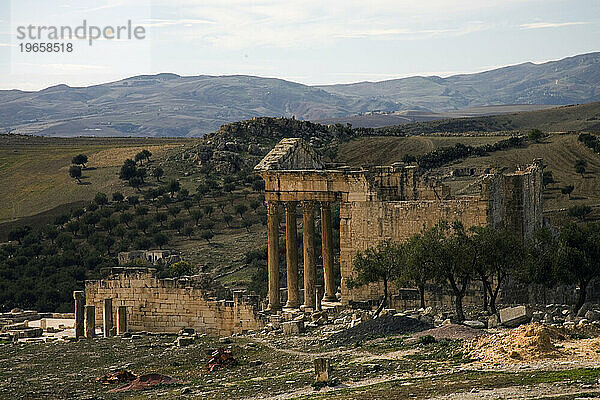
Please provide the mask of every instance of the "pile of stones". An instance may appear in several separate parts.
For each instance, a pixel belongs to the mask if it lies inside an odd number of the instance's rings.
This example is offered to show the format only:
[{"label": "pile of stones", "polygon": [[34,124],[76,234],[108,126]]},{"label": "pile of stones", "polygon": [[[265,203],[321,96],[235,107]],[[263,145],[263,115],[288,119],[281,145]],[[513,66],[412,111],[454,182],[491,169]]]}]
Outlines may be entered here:
[{"label": "pile of stones", "polygon": [[20,323],[27,321],[38,320],[43,317],[36,311],[32,310],[24,310],[16,308],[6,313],[0,313],[0,328],[3,328],[5,326]]},{"label": "pile of stones", "polygon": [[[196,331],[192,328],[182,328],[179,332],[174,344],[179,347],[183,347],[191,345],[195,343],[199,339],[207,335],[205,334],[199,334],[194,332]],[[229,338],[220,338],[221,343],[226,343],[225,339]],[[231,342],[229,339],[229,343]]]},{"label": "pile of stones", "polygon": [[600,326],[600,306],[589,303],[585,303],[576,315],[574,312],[572,306],[566,305],[550,304],[543,307],[536,307],[536,311],[532,311],[531,318],[532,322],[538,322],[551,325],[571,326],[594,325]]},{"label": "pile of stones", "polygon": [[[486,313],[478,310],[467,310],[468,319],[459,323],[465,326],[477,329],[497,328],[501,327],[512,328],[531,322],[536,322],[556,326],[600,326],[600,306],[586,303],[578,313],[574,315],[572,306],[552,304],[543,306],[522,305],[502,308],[497,315],[490,316]],[[362,323],[373,319],[375,312],[371,310],[351,309],[332,309],[309,313],[298,311],[285,311],[276,315],[270,315],[268,324],[259,333],[270,335],[297,335],[317,327],[325,327],[324,333],[332,334],[353,328]],[[433,307],[404,310],[399,313],[396,309],[388,308],[382,310],[379,317],[391,316],[412,318],[426,324],[437,327],[458,323],[455,315],[452,311],[437,310]]]}]

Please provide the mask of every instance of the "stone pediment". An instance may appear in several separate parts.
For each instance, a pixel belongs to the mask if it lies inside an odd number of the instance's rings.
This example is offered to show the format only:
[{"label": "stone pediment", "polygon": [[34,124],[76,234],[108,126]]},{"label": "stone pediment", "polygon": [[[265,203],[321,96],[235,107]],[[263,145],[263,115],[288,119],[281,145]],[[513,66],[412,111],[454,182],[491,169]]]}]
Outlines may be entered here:
[{"label": "stone pediment", "polygon": [[318,170],[324,168],[324,164],[319,156],[306,141],[300,138],[287,138],[282,140],[255,166],[254,170],[258,172],[264,171],[287,170]]}]

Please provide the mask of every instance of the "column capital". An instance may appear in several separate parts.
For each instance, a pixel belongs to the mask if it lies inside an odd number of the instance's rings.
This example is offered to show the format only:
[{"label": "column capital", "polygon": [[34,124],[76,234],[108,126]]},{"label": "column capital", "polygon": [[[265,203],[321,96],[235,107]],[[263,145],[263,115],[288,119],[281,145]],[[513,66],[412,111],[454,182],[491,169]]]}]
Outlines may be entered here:
[{"label": "column capital", "polygon": [[269,200],[266,201],[267,213],[271,215],[272,215],[277,213],[278,205],[279,205],[279,201]]}]

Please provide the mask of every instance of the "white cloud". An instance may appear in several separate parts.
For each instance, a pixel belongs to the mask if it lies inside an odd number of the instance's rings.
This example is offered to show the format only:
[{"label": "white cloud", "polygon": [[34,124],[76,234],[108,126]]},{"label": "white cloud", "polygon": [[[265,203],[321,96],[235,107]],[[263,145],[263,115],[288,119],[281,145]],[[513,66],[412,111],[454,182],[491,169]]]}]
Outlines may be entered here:
[{"label": "white cloud", "polygon": [[556,28],[570,26],[583,25],[590,24],[590,22],[564,22],[560,23],[546,22],[536,22],[534,23],[528,23],[520,25],[520,28],[525,29],[537,29],[552,28]]},{"label": "white cloud", "polygon": [[373,38],[404,39],[415,40],[433,37],[454,36],[460,36],[493,28],[493,25],[478,21],[476,22],[470,22],[460,27],[443,29],[419,29],[415,30],[405,29],[373,29],[364,31],[356,30],[350,30],[344,33],[336,35],[336,37],[343,38],[355,38],[368,37]]},{"label": "white cloud", "polygon": [[99,71],[108,69],[104,66],[99,65],[83,64],[76,64],[54,63],[37,64],[35,63],[20,63],[16,65],[31,67],[38,67],[42,66],[47,69],[47,72],[54,73],[62,73],[67,72],[71,73],[76,72]]},{"label": "white cloud", "polygon": [[[156,27],[178,25],[184,26],[199,25],[182,32],[173,30],[164,34],[198,42],[214,47],[237,50],[250,47],[268,47],[279,48],[294,47],[317,48],[330,45],[337,40],[363,38],[374,40],[416,40],[435,37],[460,36],[492,28],[493,24],[480,21],[453,17],[463,11],[482,7],[465,0],[434,0],[423,2],[384,0],[368,4],[364,1],[352,0],[324,2],[320,0],[288,1],[259,0],[253,1],[229,0],[205,1],[200,8],[196,2],[181,0],[182,4],[177,14],[188,16],[189,20],[153,20],[150,25]],[[491,3],[501,2],[492,0],[486,3],[486,8]]]},{"label": "white cloud", "polygon": [[188,27],[201,24],[214,24],[216,22],[205,19],[149,19],[147,22],[140,25],[149,28],[154,28],[169,27],[173,26],[180,25]]}]

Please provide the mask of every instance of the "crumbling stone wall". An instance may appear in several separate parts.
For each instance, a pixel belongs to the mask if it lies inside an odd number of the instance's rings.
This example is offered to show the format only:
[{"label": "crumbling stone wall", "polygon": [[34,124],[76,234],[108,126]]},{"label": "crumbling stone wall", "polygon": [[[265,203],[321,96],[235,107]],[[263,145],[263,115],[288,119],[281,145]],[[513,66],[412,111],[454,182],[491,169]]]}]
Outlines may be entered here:
[{"label": "crumbling stone wall", "polygon": [[[446,287],[441,287],[432,283],[425,285],[425,305],[445,309],[450,309],[454,307],[452,292]],[[394,293],[391,298],[391,302],[390,307],[400,310],[416,309],[420,308],[420,299],[418,290],[413,288],[395,288]],[[480,307],[483,303],[483,298],[482,293],[483,291],[481,283],[476,281],[471,283],[467,288],[463,301],[463,306],[476,306]]]},{"label": "crumbling stone wall", "polygon": [[86,304],[96,306],[96,325],[102,325],[102,303],[104,298],[112,298],[113,309],[116,310],[118,306],[126,306],[128,314],[128,325],[131,331],[177,332],[183,328],[193,328],[198,332],[213,335],[228,335],[262,328],[264,323],[259,313],[259,301],[257,296],[246,295],[242,292],[235,292],[232,301],[207,298],[204,289],[198,286],[192,277],[176,279],[158,279],[151,270],[135,270],[111,275],[106,279],[94,281],[87,281],[85,286]]},{"label": "crumbling stone wall", "polygon": [[488,222],[494,226],[503,225],[517,232],[524,237],[531,237],[537,228],[543,225],[542,206],[543,185],[542,181],[543,171],[542,160],[534,160],[532,165],[509,174],[491,174],[486,176],[482,182],[481,196],[489,201]]},{"label": "crumbling stone wall", "polygon": [[[346,284],[347,279],[353,275],[353,260],[357,251],[363,251],[385,239],[402,241],[421,231],[425,227],[431,227],[441,220],[462,222],[466,228],[490,224],[496,226],[504,225],[525,237],[531,237],[537,228],[542,226],[542,163],[537,159],[532,165],[525,169],[509,174],[488,174],[481,178],[481,193],[477,196],[465,196],[453,197],[445,185],[434,182],[427,183],[423,179],[413,175],[409,196],[405,187],[397,184],[403,181],[393,178],[397,173],[390,170],[388,174],[393,176],[385,180],[380,177],[378,182],[386,182],[391,186],[401,186],[403,190],[398,190],[397,201],[391,201],[390,190],[386,189],[383,196],[378,189],[368,196],[367,201],[341,201],[340,206],[340,264],[342,280],[342,301],[364,301],[378,298],[382,292],[381,284],[375,284],[349,290]],[[480,302],[481,294],[474,290],[470,290],[463,303]],[[450,296],[439,293],[430,300],[443,306],[449,304]],[[412,167],[407,167],[414,174],[416,170]],[[393,297],[395,289],[391,289]]]}]

